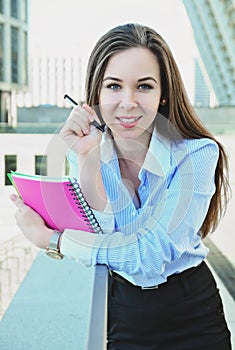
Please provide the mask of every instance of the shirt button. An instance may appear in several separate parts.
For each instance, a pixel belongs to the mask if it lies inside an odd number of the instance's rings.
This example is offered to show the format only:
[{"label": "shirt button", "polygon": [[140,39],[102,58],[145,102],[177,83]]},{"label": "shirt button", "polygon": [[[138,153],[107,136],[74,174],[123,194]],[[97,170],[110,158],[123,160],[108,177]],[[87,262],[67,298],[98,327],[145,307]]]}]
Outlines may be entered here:
[{"label": "shirt button", "polygon": [[143,184],[142,189],[145,190],[146,188],[145,184],[144,186]]},{"label": "shirt button", "polygon": [[136,216],[136,212],[134,210],[132,213],[132,216]]}]

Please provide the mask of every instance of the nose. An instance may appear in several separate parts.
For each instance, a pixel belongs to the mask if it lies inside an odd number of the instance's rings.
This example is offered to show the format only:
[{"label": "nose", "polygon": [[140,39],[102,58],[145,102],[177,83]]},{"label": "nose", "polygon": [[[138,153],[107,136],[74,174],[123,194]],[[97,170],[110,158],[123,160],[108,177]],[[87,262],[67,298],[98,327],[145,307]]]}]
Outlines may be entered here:
[{"label": "nose", "polygon": [[136,101],[134,92],[131,90],[126,90],[122,92],[121,99],[119,105],[119,107],[124,109],[125,110],[131,110],[135,108],[136,108],[137,104],[137,101]]}]

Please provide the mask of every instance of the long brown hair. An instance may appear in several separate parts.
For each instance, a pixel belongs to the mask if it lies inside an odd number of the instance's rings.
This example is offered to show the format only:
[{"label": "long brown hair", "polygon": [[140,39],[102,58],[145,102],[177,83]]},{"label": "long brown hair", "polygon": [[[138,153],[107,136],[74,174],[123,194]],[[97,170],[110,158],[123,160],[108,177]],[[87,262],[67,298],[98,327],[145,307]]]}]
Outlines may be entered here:
[{"label": "long brown hair", "polygon": [[[228,169],[228,159],[224,148],[202,123],[193,108],[188,97],[178,68],[174,58],[167,44],[161,36],[154,30],[146,26],[131,23],[116,27],[112,29],[102,36],[95,46],[91,54],[88,62],[86,82],[86,102],[91,106],[98,106],[99,102],[99,95],[104,74],[110,57],[122,50],[135,47],[141,47],[148,48],[155,56],[160,67],[162,93],[162,97],[167,101],[167,105],[160,105],[158,112],[162,114],[174,127],[182,138],[187,139],[197,139],[206,137],[212,139],[218,144],[219,150],[219,157],[215,173],[215,180],[216,190],[211,200],[209,208],[205,219],[200,230],[202,237],[215,230],[221,217],[225,212],[229,196]],[[102,121],[102,118],[97,107],[97,113]]]}]

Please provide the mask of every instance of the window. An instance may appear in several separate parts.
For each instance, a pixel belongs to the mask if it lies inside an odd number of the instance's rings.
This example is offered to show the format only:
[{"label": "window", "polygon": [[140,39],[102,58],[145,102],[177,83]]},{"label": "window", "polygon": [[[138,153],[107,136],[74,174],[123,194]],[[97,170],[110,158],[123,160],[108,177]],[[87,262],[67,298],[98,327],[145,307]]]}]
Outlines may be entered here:
[{"label": "window", "polygon": [[23,5],[22,3],[23,7],[23,14],[22,12],[23,16],[23,21],[27,23],[28,21],[28,0],[24,0]]},{"label": "window", "polygon": [[17,156],[15,155],[5,155],[5,185],[11,185],[11,183],[7,175],[7,173],[9,173],[12,169],[12,171],[16,171],[17,167]]},{"label": "window", "polygon": [[3,15],[4,11],[4,0],[0,0],[0,13],[2,13]]},{"label": "window", "polygon": [[2,24],[0,24],[0,81],[4,81],[4,53],[3,49],[4,35],[4,25]]},{"label": "window", "polygon": [[18,18],[19,6],[18,8],[19,3],[18,5],[18,0],[11,0],[11,17]]},{"label": "window", "polygon": [[24,63],[22,69],[22,83],[25,85],[29,84],[28,83],[28,36],[27,32],[24,32],[24,40],[23,44],[24,50],[23,60]]},{"label": "window", "polygon": [[18,83],[18,29],[14,27],[12,27],[11,30],[11,79],[13,83]]},{"label": "window", "polygon": [[35,174],[38,175],[47,175],[47,156],[40,155],[36,155],[35,158]]}]

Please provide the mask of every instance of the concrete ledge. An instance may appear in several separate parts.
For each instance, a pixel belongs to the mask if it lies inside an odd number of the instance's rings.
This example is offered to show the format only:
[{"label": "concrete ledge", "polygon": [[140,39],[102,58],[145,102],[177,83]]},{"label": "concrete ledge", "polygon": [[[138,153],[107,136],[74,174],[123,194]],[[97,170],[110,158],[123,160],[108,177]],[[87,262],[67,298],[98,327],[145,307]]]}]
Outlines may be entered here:
[{"label": "concrete ledge", "polygon": [[[66,259],[60,261],[56,261],[49,258],[41,251],[32,266],[32,267],[12,301],[7,311],[0,322],[0,350],[48,349],[57,350],[85,350],[88,342],[88,337],[92,337],[89,329],[91,321],[90,318],[92,314],[92,300],[93,296],[96,268],[86,269],[74,261]],[[103,341],[104,329],[104,324],[98,322],[97,326],[101,331],[101,342]],[[101,296],[104,303],[104,293],[100,294],[98,291],[97,298]],[[105,321],[105,318],[100,315],[98,316]]]}]

